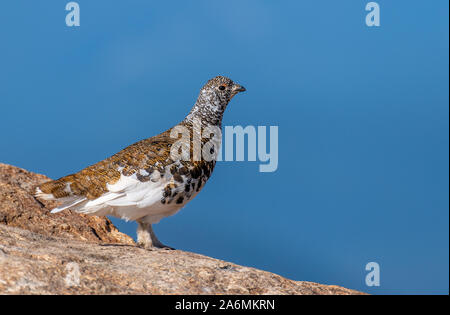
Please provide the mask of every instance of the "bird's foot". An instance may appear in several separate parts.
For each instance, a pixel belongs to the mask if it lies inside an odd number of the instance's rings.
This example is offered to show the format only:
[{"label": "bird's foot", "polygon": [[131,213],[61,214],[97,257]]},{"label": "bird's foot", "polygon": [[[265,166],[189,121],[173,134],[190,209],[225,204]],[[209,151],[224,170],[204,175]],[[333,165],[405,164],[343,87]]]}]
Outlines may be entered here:
[{"label": "bird's foot", "polygon": [[171,247],[166,245],[159,241],[159,240],[156,236],[152,228],[151,224],[143,223],[138,221],[137,240],[138,238],[137,245],[140,247],[149,250],[157,250],[161,249],[166,250],[173,250],[175,249]]},{"label": "bird's foot", "polygon": [[151,251],[157,249],[151,244],[149,244],[137,242],[136,245],[139,248]]}]

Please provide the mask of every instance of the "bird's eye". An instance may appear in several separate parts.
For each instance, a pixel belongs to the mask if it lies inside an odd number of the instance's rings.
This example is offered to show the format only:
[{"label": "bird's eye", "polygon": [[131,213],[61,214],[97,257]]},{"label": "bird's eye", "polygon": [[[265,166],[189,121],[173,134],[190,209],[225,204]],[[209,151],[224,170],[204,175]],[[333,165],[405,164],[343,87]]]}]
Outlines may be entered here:
[{"label": "bird's eye", "polygon": [[219,85],[219,90],[223,90],[221,91],[225,90],[226,86],[225,88],[225,85],[221,85],[220,87]]}]

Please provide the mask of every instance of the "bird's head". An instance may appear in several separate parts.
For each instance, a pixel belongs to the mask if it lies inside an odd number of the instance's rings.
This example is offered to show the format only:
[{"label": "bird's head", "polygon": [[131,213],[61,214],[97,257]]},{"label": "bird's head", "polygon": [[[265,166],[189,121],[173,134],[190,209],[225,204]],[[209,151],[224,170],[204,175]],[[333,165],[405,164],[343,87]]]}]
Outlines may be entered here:
[{"label": "bird's head", "polygon": [[220,124],[224,112],[228,104],[233,97],[240,92],[247,91],[244,87],[223,76],[218,76],[212,79],[211,79],[204,85],[200,91],[197,101],[188,117],[195,115],[203,121],[212,124]]},{"label": "bird's head", "polygon": [[202,89],[200,93],[211,97],[211,100],[218,101],[220,105],[226,106],[233,97],[240,92],[247,91],[244,87],[234,82],[230,79],[226,77],[222,76],[217,76],[206,83]]}]

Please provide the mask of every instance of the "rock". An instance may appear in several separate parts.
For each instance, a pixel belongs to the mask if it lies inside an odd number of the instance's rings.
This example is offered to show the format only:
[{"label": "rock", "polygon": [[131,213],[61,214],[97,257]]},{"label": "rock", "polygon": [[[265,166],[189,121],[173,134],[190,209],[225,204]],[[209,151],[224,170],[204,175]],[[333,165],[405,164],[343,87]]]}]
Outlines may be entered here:
[{"label": "rock", "polygon": [[131,238],[119,232],[107,218],[89,217],[69,212],[61,214],[49,214],[50,204],[43,205],[32,197],[33,186],[49,178],[7,165],[0,164],[0,294],[346,294],[361,294],[355,291],[336,286],[330,286],[307,282],[289,280],[269,272],[241,266],[197,254],[176,250],[171,251],[165,250],[148,251],[135,246]]},{"label": "rock", "polygon": [[88,216],[74,213],[70,211],[65,211],[55,214],[50,214],[50,209],[57,205],[52,201],[42,203],[33,197],[34,187],[41,183],[50,180],[46,176],[29,172],[19,168],[0,163],[0,223],[7,225],[21,228],[47,236],[61,236],[72,239],[110,243],[117,243],[134,244],[132,238],[118,231],[111,221],[105,217]]}]

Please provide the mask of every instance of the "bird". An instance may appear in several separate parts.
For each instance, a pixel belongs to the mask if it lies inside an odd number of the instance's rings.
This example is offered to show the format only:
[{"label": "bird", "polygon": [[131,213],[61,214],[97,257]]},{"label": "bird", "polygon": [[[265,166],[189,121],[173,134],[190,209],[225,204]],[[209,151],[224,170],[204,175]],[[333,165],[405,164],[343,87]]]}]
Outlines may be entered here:
[{"label": "bird", "polygon": [[[137,222],[137,246],[150,250],[173,248],[162,243],[157,237],[152,227],[163,218],[174,215],[200,192],[211,175],[216,165],[216,159],[194,158],[194,139],[200,130],[212,127],[221,130],[223,116],[228,104],[235,95],[246,90],[243,86],[224,76],[216,76],[208,81],[201,89],[197,99],[190,111],[180,123],[158,135],[137,142],[111,156],[76,173],[46,182],[36,187],[35,194],[36,199],[61,201],[60,205],[51,210],[51,214],[66,210],[72,210],[78,213],[99,216],[111,216]],[[220,136],[210,143],[209,152],[215,155],[220,149]],[[183,140],[175,136],[179,130],[187,130],[189,138]],[[184,149],[187,154],[176,154]],[[201,137],[201,145],[207,141]]]}]

